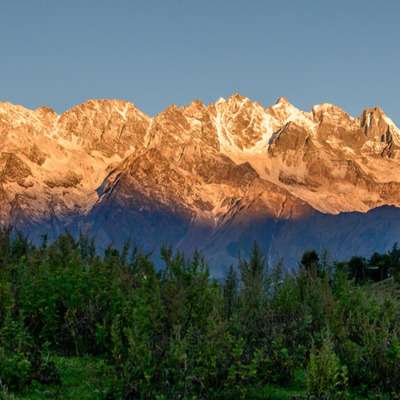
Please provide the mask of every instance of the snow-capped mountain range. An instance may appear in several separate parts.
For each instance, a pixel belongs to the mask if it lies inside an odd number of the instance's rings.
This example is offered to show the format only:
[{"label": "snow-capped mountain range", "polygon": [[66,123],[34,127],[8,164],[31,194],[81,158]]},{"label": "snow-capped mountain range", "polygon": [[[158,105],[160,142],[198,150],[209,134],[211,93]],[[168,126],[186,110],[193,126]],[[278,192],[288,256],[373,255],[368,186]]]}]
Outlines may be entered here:
[{"label": "snow-capped mountain range", "polygon": [[380,108],[365,109],[360,117],[352,117],[337,106],[326,104],[315,105],[310,112],[301,111],[283,98],[268,108],[236,94],[207,105],[197,100],[184,107],[173,105],[152,118],[129,102],[117,100],[92,100],[74,107],[60,115],[45,107],[32,110],[8,103],[0,103],[0,224],[14,226],[36,241],[46,232],[51,238],[68,228],[73,234],[82,231],[94,235],[100,248],[110,244],[121,245],[126,239],[155,252],[163,242],[185,251],[201,249],[217,272],[235,262],[239,253],[246,254],[253,241],[257,240],[273,262],[283,256],[288,267],[293,266],[300,253],[308,248],[327,249],[334,259],[386,249],[400,238],[400,146],[400,131]]}]

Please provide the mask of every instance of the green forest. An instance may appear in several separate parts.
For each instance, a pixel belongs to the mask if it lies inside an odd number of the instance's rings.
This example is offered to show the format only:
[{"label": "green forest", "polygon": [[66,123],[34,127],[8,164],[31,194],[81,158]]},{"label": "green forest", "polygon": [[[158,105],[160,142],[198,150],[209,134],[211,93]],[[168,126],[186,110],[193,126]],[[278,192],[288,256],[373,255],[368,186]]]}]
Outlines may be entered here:
[{"label": "green forest", "polygon": [[395,245],[390,251],[367,258],[355,257],[343,262],[333,262],[327,253],[317,254],[313,249],[304,253],[295,272],[287,272],[282,261],[270,266],[255,242],[250,254],[229,269],[224,280],[214,280],[202,255],[195,252],[190,258],[167,247],[160,250],[164,268],[156,268],[150,255],[128,244],[120,250],[110,247],[101,255],[97,254],[93,240],[83,235],[76,239],[67,233],[50,243],[44,237],[41,244],[34,245],[21,235],[2,228],[0,232],[0,399],[110,399],[163,399],[400,399],[400,249]]}]

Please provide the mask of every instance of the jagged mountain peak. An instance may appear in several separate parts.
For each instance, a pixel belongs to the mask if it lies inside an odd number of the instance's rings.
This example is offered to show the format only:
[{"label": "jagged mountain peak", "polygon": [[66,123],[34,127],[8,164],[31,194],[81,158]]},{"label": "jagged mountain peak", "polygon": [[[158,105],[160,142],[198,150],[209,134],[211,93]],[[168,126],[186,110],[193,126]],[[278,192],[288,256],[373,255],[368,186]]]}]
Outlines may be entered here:
[{"label": "jagged mountain peak", "polygon": [[0,102],[0,122],[6,123],[13,126],[17,126],[30,124],[36,127],[41,123],[40,113],[20,105],[16,105],[8,102]]},{"label": "jagged mountain peak", "polygon": [[[341,108],[333,104],[329,103],[324,103],[313,106],[312,111],[312,116],[315,122],[320,125],[320,129],[325,130],[333,130],[333,134],[340,127],[350,130],[355,129],[358,124],[357,119],[353,117]],[[333,127],[335,129],[330,129],[329,127]]]},{"label": "jagged mountain peak", "polygon": [[286,97],[282,96],[280,97],[279,97],[275,103],[275,105],[276,105],[280,106],[278,105],[286,106],[290,105],[290,103]]},{"label": "jagged mountain peak", "polygon": [[228,153],[232,153],[251,150],[258,146],[262,142],[264,146],[268,142],[268,138],[275,128],[273,119],[268,115],[260,104],[238,94],[233,94],[228,100],[218,101],[210,107],[217,133],[218,139],[221,149]]},{"label": "jagged mountain peak", "polygon": [[359,117],[361,127],[364,131],[367,138],[372,139],[384,141],[388,139],[383,136],[390,136],[390,139],[393,139],[396,143],[400,143],[400,131],[394,123],[385,113],[380,107],[374,107],[372,108],[368,108],[363,111],[360,118]]},{"label": "jagged mountain peak", "polygon": [[95,100],[90,100],[73,107],[62,114],[57,121],[56,132],[57,136],[63,139],[81,146],[89,151],[99,151],[103,153],[108,157],[117,154],[123,156],[129,151],[143,144],[146,131],[150,123],[151,118],[138,109],[133,103],[123,100],[97,99]]},{"label": "jagged mountain peak", "polygon": [[168,118],[169,116],[180,115],[200,115],[199,113],[207,112],[207,107],[201,99],[196,99],[187,104],[183,105],[172,104],[156,115],[153,119],[158,120]]},{"label": "jagged mountain peak", "polygon": [[329,114],[340,115],[345,115],[352,118],[348,113],[347,113],[340,107],[331,103],[323,103],[315,105],[312,108],[312,113],[318,118],[319,115]]},{"label": "jagged mountain peak", "polygon": [[67,110],[61,114],[60,119],[64,119],[68,117],[73,114],[80,114],[93,116],[97,113],[114,113],[119,114],[122,118],[127,119],[128,115],[133,113],[139,115],[143,118],[151,118],[143,112],[133,103],[125,100],[117,99],[90,99],[86,101],[76,105]]},{"label": "jagged mountain peak", "polygon": [[385,114],[383,110],[380,106],[376,106],[372,107],[369,107],[363,110],[362,115],[367,114],[371,114],[382,117],[382,116],[386,115]]},{"label": "jagged mountain peak", "polygon": [[218,99],[215,103],[212,103],[208,106],[227,113],[237,114],[249,112],[249,110],[257,110],[257,112],[264,112],[264,106],[257,101],[251,99],[238,93],[234,93],[226,99],[222,97]]},{"label": "jagged mountain peak", "polygon": [[227,100],[227,102],[237,102],[241,103],[247,101],[249,101],[250,100],[246,97],[237,92],[235,92],[229,96]]},{"label": "jagged mountain peak", "polygon": [[370,107],[372,108],[368,108],[364,109],[360,117],[361,125],[364,128],[369,128],[373,126],[376,126],[383,123],[388,125],[393,126],[395,125],[393,121],[386,115],[382,108],[378,107]]},{"label": "jagged mountain peak", "polygon": [[206,106],[203,101],[199,99],[196,99],[191,102],[191,103],[186,106],[185,105],[185,109],[190,110],[202,110],[206,108]]},{"label": "jagged mountain peak", "polygon": [[267,109],[270,108],[278,109],[283,108],[290,108],[288,109],[294,108],[299,109],[293,105],[286,97],[282,96],[278,98],[274,104],[268,107],[267,108]]},{"label": "jagged mountain peak", "polygon": [[235,112],[243,108],[250,107],[264,108],[260,103],[236,92],[226,98],[220,97],[216,102],[212,103],[213,106],[219,108],[225,108]]},{"label": "jagged mountain peak", "polygon": [[46,116],[50,115],[56,117],[58,116],[57,112],[52,108],[47,106],[42,106],[38,107],[34,110],[35,112],[40,114]]},{"label": "jagged mountain peak", "polygon": [[216,130],[213,124],[210,108],[205,106],[203,102],[196,100],[189,104],[184,106],[171,105],[167,108],[155,116],[152,120],[146,134],[146,147],[162,147],[170,152],[174,158],[182,147],[199,146],[210,147],[217,149],[219,145],[217,139]]},{"label": "jagged mountain peak", "polygon": [[267,108],[255,101],[236,93],[229,97],[206,105],[198,99],[184,106],[173,105],[151,118],[127,100],[93,99],[76,106],[59,115],[49,108],[43,107],[33,110],[7,103],[0,103],[0,222],[15,223],[29,232],[42,233],[50,229],[55,235],[66,227],[85,228],[100,237],[103,243],[125,237],[154,241],[155,247],[162,240],[195,246],[206,237],[206,251],[215,251],[231,263],[232,250],[251,239],[268,238],[267,249],[279,248],[281,239],[299,243],[299,239],[290,235],[293,223],[301,236],[307,238],[310,217],[318,225],[325,214],[333,218],[344,212],[365,212],[383,205],[400,206],[400,145],[398,129],[380,108],[369,108],[358,118],[354,118],[339,107],[326,103],[314,106],[310,112],[302,111],[283,97]]},{"label": "jagged mountain peak", "polygon": [[298,108],[292,104],[284,97],[280,97],[277,102],[273,105],[266,108],[265,112],[275,120],[280,126],[280,129],[284,125],[289,122],[293,122],[299,125],[306,127],[307,129],[314,130],[315,124],[312,113],[302,111]]}]

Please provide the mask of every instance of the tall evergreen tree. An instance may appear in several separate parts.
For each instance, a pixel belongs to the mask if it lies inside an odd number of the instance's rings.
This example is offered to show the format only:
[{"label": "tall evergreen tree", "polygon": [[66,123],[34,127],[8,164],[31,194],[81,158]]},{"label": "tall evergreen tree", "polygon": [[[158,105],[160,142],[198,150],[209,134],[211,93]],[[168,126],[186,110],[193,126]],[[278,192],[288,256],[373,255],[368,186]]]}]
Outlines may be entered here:
[{"label": "tall evergreen tree", "polygon": [[232,265],[231,265],[227,274],[224,284],[223,288],[224,300],[224,310],[225,318],[229,320],[232,316],[235,307],[237,302],[238,288],[237,275],[236,271]]},{"label": "tall evergreen tree", "polygon": [[241,315],[241,320],[249,340],[253,337],[257,340],[261,335],[256,334],[257,330],[262,335],[264,322],[264,306],[266,302],[267,296],[266,286],[267,282],[267,263],[257,243],[254,242],[249,261],[240,258],[239,267],[241,284],[240,291]]}]

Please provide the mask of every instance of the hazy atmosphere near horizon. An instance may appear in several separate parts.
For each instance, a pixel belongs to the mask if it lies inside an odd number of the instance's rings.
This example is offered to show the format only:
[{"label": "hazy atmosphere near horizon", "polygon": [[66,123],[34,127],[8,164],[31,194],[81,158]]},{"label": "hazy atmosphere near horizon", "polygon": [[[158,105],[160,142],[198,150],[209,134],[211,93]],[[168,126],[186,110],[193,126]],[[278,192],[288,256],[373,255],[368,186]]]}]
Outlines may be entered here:
[{"label": "hazy atmosphere near horizon", "polygon": [[264,0],[0,0],[0,400],[400,400],[400,0]]},{"label": "hazy atmosphere near horizon", "polygon": [[267,105],[283,95],[300,108],[309,110],[312,105],[325,102],[337,104],[353,115],[358,116],[364,107],[377,105],[382,107],[391,118],[399,122],[398,92],[400,87],[400,58],[398,20],[400,13],[400,2],[393,0],[379,2],[355,0],[323,1],[192,1],[75,1],[21,1],[1,1],[0,26],[0,99],[33,108],[43,105],[52,106],[58,113],[89,98],[119,98],[132,101],[147,114],[156,114],[172,103],[183,105],[197,98],[207,103],[236,92]]}]

